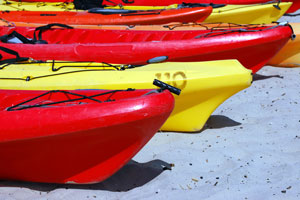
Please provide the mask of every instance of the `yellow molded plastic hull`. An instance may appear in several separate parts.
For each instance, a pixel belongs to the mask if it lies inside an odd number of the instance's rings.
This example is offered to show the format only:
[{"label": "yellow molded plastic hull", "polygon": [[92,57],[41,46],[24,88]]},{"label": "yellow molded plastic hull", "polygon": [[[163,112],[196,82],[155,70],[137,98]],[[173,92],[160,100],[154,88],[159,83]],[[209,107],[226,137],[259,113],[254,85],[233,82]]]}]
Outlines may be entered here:
[{"label": "yellow molded plastic hull", "polygon": [[68,3],[58,2],[52,3],[54,2],[25,2],[7,1],[2,1],[2,3],[0,5],[0,10],[19,11],[76,11],[73,3]]},{"label": "yellow molded plastic hull", "polygon": [[290,2],[283,2],[279,4],[280,10],[274,7],[278,3],[259,4],[245,5],[228,5],[224,7],[213,9],[212,13],[204,22],[210,23],[219,22],[229,23],[246,24],[260,24],[264,23],[266,24],[271,23],[278,20],[289,8],[293,4]]},{"label": "yellow molded plastic hull", "polygon": [[276,56],[271,59],[268,64],[270,65],[282,67],[300,67],[300,23],[291,23],[291,25],[293,28],[296,38],[293,40],[289,40],[289,41],[276,55]]},{"label": "yellow molded plastic hull", "polygon": [[[100,68],[85,67],[87,68],[73,66],[84,66],[84,63],[73,63],[55,64],[54,68],[59,70],[52,70],[52,64],[19,64],[9,65],[0,70],[0,89],[44,90],[67,89],[117,89],[134,88],[138,89],[155,88],[152,83],[155,78],[182,89],[181,96],[175,96],[176,101],[174,110],[167,122],[163,125],[162,130],[171,131],[193,132],[201,130],[211,113],[223,102],[228,98],[239,91],[250,86],[252,80],[251,71],[246,69],[237,60],[225,60],[223,61],[197,62],[191,63],[178,62],[153,64],[149,65],[121,71],[111,70],[104,71]],[[61,66],[69,66],[60,69]]]}]

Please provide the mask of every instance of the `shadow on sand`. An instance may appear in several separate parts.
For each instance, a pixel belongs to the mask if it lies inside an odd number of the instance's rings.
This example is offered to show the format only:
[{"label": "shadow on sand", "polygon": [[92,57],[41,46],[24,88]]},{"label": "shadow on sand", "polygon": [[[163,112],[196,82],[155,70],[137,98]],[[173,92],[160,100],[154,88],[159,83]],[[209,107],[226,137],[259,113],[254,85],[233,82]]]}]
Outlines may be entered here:
[{"label": "shadow on sand", "polygon": [[258,74],[254,74],[253,77],[253,81],[264,80],[264,79],[275,78],[279,78],[283,79],[285,77],[278,75],[267,75],[269,76]]},{"label": "shadow on sand", "polygon": [[221,128],[237,126],[241,125],[241,123],[239,122],[237,122],[225,116],[221,115],[211,115],[209,119],[207,120],[206,124],[203,129],[202,131],[206,129],[217,129]]},{"label": "shadow on sand", "polygon": [[8,181],[0,181],[0,187],[17,187],[26,188],[39,191],[45,192],[49,192],[53,190],[61,188],[70,189],[82,189],[95,190],[118,191],[127,191],[143,185],[149,182],[155,178],[159,175],[165,170],[171,170],[171,164],[165,162],[161,160],[153,160],[149,162],[145,163],[139,163],[132,160],[128,163],[116,173],[112,176],[104,181],[96,184],[89,184],[85,185],[83,184],[79,185],[65,184],[36,183],[32,182]]}]

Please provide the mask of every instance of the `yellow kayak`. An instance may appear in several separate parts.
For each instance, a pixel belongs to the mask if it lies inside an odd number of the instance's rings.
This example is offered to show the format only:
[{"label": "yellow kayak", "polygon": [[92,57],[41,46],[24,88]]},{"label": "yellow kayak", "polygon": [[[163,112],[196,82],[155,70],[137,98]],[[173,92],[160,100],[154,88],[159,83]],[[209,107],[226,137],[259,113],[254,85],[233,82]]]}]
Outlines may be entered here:
[{"label": "yellow kayak", "polygon": [[[71,2],[21,2],[5,0],[0,4],[0,8],[1,10],[20,11],[79,11],[77,10],[76,10],[74,4]],[[157,10],[172,9],[176,9],[178,6],[178,4],[171,4],[173,5],[165,6],[124,6],[120,5],[116,6],[110,6],[104,7],[107,9],[115,9],[136,10]]]},{"label": "yellow kayak", "polygon": [[[247,5],[227,5],[223,7],[218,8],[214,8],[212,13],[204,22],[210,23],[219,22],[231,23],[246,24],[267,24],[276,21],[289,9],[293,2],[281,2],[280,4],[276,3],[255,4]],[[7,1],[9,0],[1,2],[3,3],[0,6],[0,10],[19,11],[76,11],[73,3],[65,3],[59,2],[55,3],[51,2],[23,2]],[[178,4],[174,4],[169,6],[119,6],[106,7],[104,8],[111,9],[143,10],[168,9],[173,9],[178,7]],[[277,5],[279,5],[280,9],[276,8]]]},{"label": "yellow kayak", "polygon": [[186,63],[182,62],[174,63],[160,63],[131,68],[116,65],[108,67],[104,64],[94,63],[71,63],[67,62],[45,63],[25,63],[2,65],[0,72],[0,89],[38,90],[73,89],[116,89],[133,88],[140,89],[153,88],[152,82],[155,78],[161,80],[182,90],[180,96],[175,96],[176,101],[174,110],[167,122],[163,125],[162,130],[169,131],[194,132],[201,130],[211,113],[223,102],[228,98],[241,90],[250,86],[252,80],[251,71],[246,69],[236,60],[224,60],[222,61],[217,61]]},{"label": "yellow kayak", "polygon": [[281,67],[300,67],[300,23],[291,23],[292,28],[293,26],[294,33],[296,36],[297,37],[293,40],[289,40],[289,41],[276,55],[276,56],[271,59],[268,64],[271,65]]},{"label": "yellow kayak", "polygon": [[228,5],[224,7],[218,8],[213,9],[212,14],[203,22],[209,23],[222,22],[226,23],[249,24],[268,24],[278,20],[290,7],[292,4],[292,2],[281,2],[279,5],[280,9],[274,7],[279,4],[277,3],[256,4],[246,5]]}]

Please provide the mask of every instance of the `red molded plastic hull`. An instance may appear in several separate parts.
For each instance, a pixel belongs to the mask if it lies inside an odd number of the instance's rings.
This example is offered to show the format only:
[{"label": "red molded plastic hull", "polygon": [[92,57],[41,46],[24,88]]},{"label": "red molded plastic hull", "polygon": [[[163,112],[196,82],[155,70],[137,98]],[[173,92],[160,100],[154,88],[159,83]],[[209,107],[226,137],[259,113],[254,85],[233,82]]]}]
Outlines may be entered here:
[{"label": "red molded plastic hull", "polygon": [[[176,4],[174,3],[181,4],[182,2],[191,3],[205,3],[224,4],[253,4],[270,2],[272,0],[185,0],[187,1],[181,0],[131,0],[127,1],[132,3],[124,3],[124,1],[123,0],[119,0],[109,1],[104,0],[103,3],[105,5],[113,5],[118,4],[127,5],[131,5],[160,6],[167,6],[171,4]],[[288,13],[296,12],[300,7],[300,1],[298,0],[280,0],[283,2],[293,2],[293,4],[289,9],[287,12]],[[73,0],[23,0],[21,1],[28,2],[73,2]],[[16,0],[14,1],[18,1],[20,0]]]},{"label": "red molded plastic hull", "polygon": [[[248,28],[246,26],[238,28],[248,29],[248,32],[234,31],[240,29],[227,27],[223,32],[217,29],[192,31],[148,31],[126,30],[106,30],[84,29],[53,29],[43,32],[42,39],[47,41],[50,44],[22,44],[0,43],[3,46],[15,50],[23,57],[30,57],[39,60],[53,60],[92,61],[111,63],[134,64],[145,64],[149,59],[160,56],[168,56],[167,61],[184,61],[188,62],[231,59],[237,59],[246,67],[256,72],[268,62],[286,43],[290,38],[292,31],[289,26],[266,27]],[[21,27],[0,27],[0,35],[4,35],[10,33],[14,30],[32,39],[35,28]],[[1,52],[5,59],[7,54]]]},{"label": "red molded plastic hull", "polygon": [[[43,91],[6,91],[0,90],[1,109],[0,122],[0,156],[1,160],[0,171],[0,179],[5,179],[40,182],[61,183],[93,183],[101,181],[109,177],[130,160],[150,139],[166,120],[174,106],[173,96],[167,91],[141,96],[150,90],[123,92],[113,96],[114,101],[102,103],[92,103],[69,106],[60,106],[48,108],[34,108],[15,111],[7,111],[3,108],[32,96],[36,96]],[[76,91],[76,93],[87,94],[98,93],[93,91]]]},{"label": "red molded plastic hull", "polygon": [[205,7],[201,8],[189,8],[177,9],[150,11],[146,14],[142,11],[139,15],[138,13],[128,14],[114,14],[106,15],[89,13],[85,11],[78,12],[48,11],[4,11],[0,12],[0,18],[13,22],[43,23],[47,24],[50,23],[61,23],[71,25],[79,24],[92,25],[143,25],[164,24],[174,22],[180,22],[184,23],[191,22],[202,22],[209,16],[212,11],[212,7]]}]

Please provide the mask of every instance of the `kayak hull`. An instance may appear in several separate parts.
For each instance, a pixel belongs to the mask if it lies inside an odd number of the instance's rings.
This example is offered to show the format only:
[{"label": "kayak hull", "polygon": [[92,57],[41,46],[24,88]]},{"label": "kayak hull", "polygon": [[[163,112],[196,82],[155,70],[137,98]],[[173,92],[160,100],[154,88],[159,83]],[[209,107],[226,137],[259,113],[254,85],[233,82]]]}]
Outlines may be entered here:
[{"label": "kayak hull", "polygon": [[188,8],[176,9],[164,10],[150,11],[145,13],[141,12],[129,14],[114,14],[106,15],[90,13],[86,11],[75,12],[51,11],[4,11],[0,12],[0,18],[4,19],[8,21],[17,22],[44,23],[45,24],[54,23],[58,23],[72,25],[80,24],[93,25],[114,25],[139,25],[160,24],[164,24],[172,22],[184,22],[182,23],[191,22],[202,21],[210,15],[212,11],[212,7],[206,7],[204,8]]},{"label": "kayak hull", "polygon": [[[99,182],[109,177],[129,161],[150,139],[160,127],[167,118],[172,110],[175,101],[169,92],[162,93],[145,96],[137,97],[133,95],[129,95],[128,99],[107,103],[91,105],[63,106],[59,106],[55,108],[34,108],[26,110],[10,111],[2,110],[1,121],[0,148],[0,155],[3,164],[0,167],[0,179],[29,181],[34,182],[86,184]],[[7,99],[11,100],[14,96],[18,99],[22,96],[35,96],[44,92],[40,91],[2,91],[0,93],[0,97],[7,105]],[[139,92],[141,96],[145,91],[143,93]]]},{"label": "kayak hull", "polygon": [[269,65],[281,67],[300,67],[300,23],[291,23],[291,25],[293,28],[296,37],[294,40],[290,40],[268,63]]},{"label": "kayak hull", "polygon": [[[149,0],[130,1],[130,3],[124,3],[124,1],[120,0],[115,0],[114,3],[123,5],[134,6],[132,5],[141,6],[167,6],[171,4],[178,4],[182,3],[182,0],[162,0],[164,1],[158,0],[153,0],[149,1]],[[204,3],[225,4],[231,4],[235,5],[242,4],[240,5],[247,4],[257,4],[270,2],[270,0],[189,0],[188,3]],[[282,2],[292,2],[293,4],[289,9],[287,13],[290,13],[295,12],[300,9],[300,2],[297,0],[282,0]],[[113,4],[109,1],[104,0],[103,3],[105,5],[116,5],[114,4]],[[56,0],[44,0],[49,2],[54,1],[58,1]],[[24,0],[27,1],[40,1],[38,0]],[[67,2],[69,0],[62,0]]]},{"label": "kayak hull", "polygon": [[[158,79],[178,88],[182,90],[180,96],[175,96],[176,103],[173,112],[161,129],[167,131],[190,132],[200,131],[211,114],[216,108],[228,98],[239,91],[250,86],[252,80],[251,71],[246,69],[237,60],[225,60],[223,61],[216,61],[193,63],[162,63],[149,65],[120,71],[106,70],[105,71],[89,67],[85,68],[79,68],[73,66],[84,66],[84,63],[64,64],[57,64],[56,69],[61,65],[70,66],[53,71],[51,63],[45,64],[11,65],[0,70],[0,89],[7,89],[38,90],[61,89],[93,89],[102,88],[107,89],[138,88],[153,88],[152,82],[154,78]],[[30,77],[29,81],[25,81],[27,77]]]},{"label": "kayak hull", "polygon": [[[167,31],[146,31],[124,30],[103,30],[81,29],[53,29],[43,32],[42,39],[47,41],[49,44],[25,44],[1,43],[1,46],[15,50],[23,57],[30,57],[39,60],[59,60],[82,61],[91,61],[111,63],[136,64],[146,64],[149,59],[162,56],[166,56],[168,61],[176,62],[179,61],[190,62],[216,60],[231,59],[238,59],[246,68],[251,69],[254,73],[266,64],[286,43],[289,39],[292,33],[291,29],[288,25],[280,26],[258,26],[253,28],[245,26],[232,27],[229,25],[219,29],[198,30],[182,31],[171,30]],[[3,35],[16,31],[21,34],[33,38],[35,28],[19,27],[0,27],[0,34]],[[238,31],[241,27],[247,31]],[[3,58],[7,55],[2,54]]]},{"label": "kayak hull", "polygon": [[[277,3],[256,4],[244,5],[226,5],[222,7],[213,9],[211,15],[208,14],[203,17],[199,18],[198,22],[202,22],[205,18],[205,22],[209,23],[222,22],[228,23],[249,24],[268,24],[278,20],[289,8],[293,4],[290,2],[283,2],[279,4],[280,9],[276,8]],[[74,5],[71,3],[67,4],[51,3],[33,3],[23,2],[19,3],[15,2],[9,2],[9,4],[0,5],[1,10],[8,10],[12,11],[16,10],[23,11],[31,11],[35,12],[42,11],[59,11],[57,12],[71,11],[75,12]],[[178,4],[174,4],[169,6],[128,6],[122,7],[118,6],[110,7],[106,7],[106,9],[110,8],[120,10],[146,10],[169,9],[177,11]],[[16,21],[21,21],[15,17],[14,19],[3,18],[9,21],[11,20]],[[111,24],[117,23],[118,19],[114,19]],[[32,22],[33,15],[30,19],[27,19],[28,22]],[[189,18],[189,22],[193,22],[196,20]],[[40,15],[37,19],[42,20]],[[207,8],[199,8],[200,9],[209,9]],[[155,16],[153,17],[159,18],[159,16]],[[65,24],[71,24],[70,22]],[[103,22],[102,24],[108,24]],[[47,18],[50,19],[49,15]],[[24,17],[22,19],[24,22]],[[145,18],[144,16],[140,15],[141,16]]]},{"label": "kayak hull", "polygon": [[[183,0],[168,0],[170,1],[164,0],[165,1],[158,0],[150,1],[148,0],[130,1],[130,3],[124,3],[124,1],[120,0],[116,0],[112,2],[104,0],[103,3],[105,5],[115,6],[116,4],[126,6],[168,6],[172,4],[181,4]],[[238,5],[249,4],[257,4],[270,2],[270,0],[189,0],[188,3],[203,3],[226,4]],[[295,12],[300,9],[300,1],[296,0],[280,0],[283,2],[293,2],[292,6],[288,9],[287,13],[290,13]],[[73,0],[42,0],[42,2],[73,2]],[[22,2],[41,2],[41,0],[22,0]],[[65,8],[70,6],[66,4]],[[19,0],[14,0],[17,1]]]},{"label": "kayak hull", "polygon": [[217,8],[213,9],[212,14],[203,22],[209,23],[213,23],[222,22],[226,23],[247,24],[269,24],[278,20],[290,7],[293,4],[289,2],[283,2],[279,4],[280,10],[274,7],[278,3],[259,4],[247,5],[228,5],[225,7]]}]

